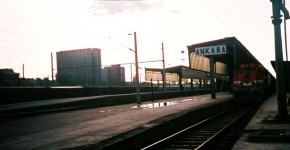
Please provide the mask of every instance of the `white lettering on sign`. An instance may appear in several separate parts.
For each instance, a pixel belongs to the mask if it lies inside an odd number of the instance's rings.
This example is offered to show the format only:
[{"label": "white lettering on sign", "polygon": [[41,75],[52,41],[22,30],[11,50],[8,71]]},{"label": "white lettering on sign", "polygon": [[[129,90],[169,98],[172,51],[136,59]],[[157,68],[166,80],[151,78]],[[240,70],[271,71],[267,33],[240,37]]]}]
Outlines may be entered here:
[{"label": "white lettering on sign", "polygon": [[226,54],[226,45],[222,45],[218,46],[204,47],[195,48],[195,53],[198,55],[213,55]]}]

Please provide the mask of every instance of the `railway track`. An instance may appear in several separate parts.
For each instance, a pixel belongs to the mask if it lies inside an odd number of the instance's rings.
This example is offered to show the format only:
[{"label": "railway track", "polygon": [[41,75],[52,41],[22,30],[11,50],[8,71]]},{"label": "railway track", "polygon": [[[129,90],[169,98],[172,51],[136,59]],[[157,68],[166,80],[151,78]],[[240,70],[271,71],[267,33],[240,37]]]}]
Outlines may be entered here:
[{"label": "railway track", "polygon": [[143,150],[156,149],[164,149],[168,150],[175,149],[180,149],[184,150],[189,149],[231,149],[234,144],[239,137],[245,126],[256,111],[258,107],[256,106],[238,106],[220,113],[214,116],[204,120],[187,128],[182,130],[152,144],[148,146],[143,148]]}]

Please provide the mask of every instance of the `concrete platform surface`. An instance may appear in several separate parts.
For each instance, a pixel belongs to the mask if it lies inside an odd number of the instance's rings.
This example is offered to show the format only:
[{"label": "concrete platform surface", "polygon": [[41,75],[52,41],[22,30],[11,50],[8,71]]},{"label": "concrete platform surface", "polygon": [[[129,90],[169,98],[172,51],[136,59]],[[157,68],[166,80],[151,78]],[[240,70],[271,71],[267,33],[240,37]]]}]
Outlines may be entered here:
[{"label": "concrete platform surface", "polygon": [[217,93],[216,99],[211,99],[210,94],[196,96],[182,97],[142,103],[141,107],[136,107],[135,103],[107,107],[93,108],[86,110],[78,110],[70,112],[56,113],[35,116],[13,120],[5,120],[0,122],[0,128],[1,132],[0,141],[0,149],[59,149],[76,147],[86,145],[94,144],[104,140],[140,127],[145,128],[149,128],[157,124],[161,124],[165,121],[184,114],[196,109],[229,101],[233,97],[231,93]]},{"label": "concrete platform surface", "polygon": [[254,116],[245,128],[244,132],[237,142],[233,148],[235,150],[272,150],[290,150],[290,119],[288,118],[282,119],[278,117],[277,95],[274,94],[268,98],[261,106]]},{"label": "concrete platform surface", "polygon": [[[101,95],[97,96],[79,97],[73,98],[61,98],[45,100],[41,100],[24,102],[5,104],[0,104],[0,118],[6,116],[10,117],[11,116],[16,116],[30,114],[36,114],[44,112],[52,112],[66,110],[74,110],[88,108],[104,107],[109,106],[119,105],[132,103],[136,102],[136,93],[129,93],[127,94]],[[152,101],[152,99],[164,99],[174,97],[182,97],[189,96],[206,94],[210,93],[210,90],[195,90],[193,91],[179,91],[157,92],[152,93],[150,92],[140,93],[140,99],[142,99],[142,102],[148,101]]]}]

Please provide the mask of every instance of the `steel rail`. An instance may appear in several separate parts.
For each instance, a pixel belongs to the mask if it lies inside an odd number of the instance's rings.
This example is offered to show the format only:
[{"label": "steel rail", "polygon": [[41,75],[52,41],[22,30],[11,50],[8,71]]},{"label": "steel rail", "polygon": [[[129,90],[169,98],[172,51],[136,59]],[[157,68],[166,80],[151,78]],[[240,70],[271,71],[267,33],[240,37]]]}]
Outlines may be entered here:
[{"label": "steel rail", "polygon": [[165,149],[163,148],[170,149],[187,149],[185,148],[192,149],[206,149],[222,134],[227,130],[233,126],[238,120],[244,116],[254,108],[249,106],[246,110],[245,108],[240,108],[240,110],[236,108],[229,109],[202,121],[189,127],[171,135],[150,145],[143,148],[142,150],[155,149]]}]

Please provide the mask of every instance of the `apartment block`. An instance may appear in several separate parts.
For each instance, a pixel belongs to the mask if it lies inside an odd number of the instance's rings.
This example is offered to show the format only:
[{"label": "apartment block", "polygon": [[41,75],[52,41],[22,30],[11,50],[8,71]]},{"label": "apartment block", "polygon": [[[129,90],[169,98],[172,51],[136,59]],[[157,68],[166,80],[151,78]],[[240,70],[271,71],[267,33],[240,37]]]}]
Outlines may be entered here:
[{"label": "apartment block", "polygon": [[59,84],[64,85],[77,85],[86,86],[88,85],[93,86],[100,85],[101,79],[101,49],[97,48],[87,48],[85,49],[81,49],[71,50],[61,51],[56,53],[57,59],[57,80]]},{"label": "apartment block", "polygon": [[109,67],[104,67],[104,69],[102,71],[102,82],[108,85],[119,85],[121,83],[125,83],[125,69],[123,66],[122,68],[120,64],[116,64],[118,65],[113,65]]}]

